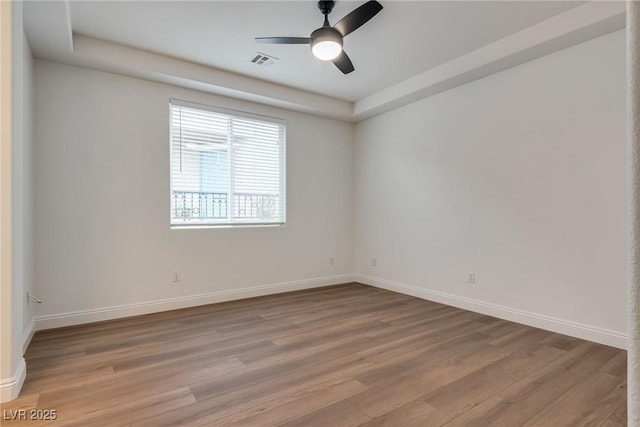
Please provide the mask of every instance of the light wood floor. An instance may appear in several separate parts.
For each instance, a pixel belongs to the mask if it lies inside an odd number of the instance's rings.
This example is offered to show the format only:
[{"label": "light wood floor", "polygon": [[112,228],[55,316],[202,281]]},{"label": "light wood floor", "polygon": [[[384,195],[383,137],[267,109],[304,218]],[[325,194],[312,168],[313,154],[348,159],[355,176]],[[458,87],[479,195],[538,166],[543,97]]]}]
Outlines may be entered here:
[{"label": "light wood floor", "polygon": [[449,426],[624,426],[626,417],[626,355],[623,351],[359,284],[350,284],[244,300],[37,333],[26,355],[28,374],[21,397],[1,409],[56,409],[58,420],[48,423],[0,421],[4,425],[127,426],[199,425],[276,426]]}]

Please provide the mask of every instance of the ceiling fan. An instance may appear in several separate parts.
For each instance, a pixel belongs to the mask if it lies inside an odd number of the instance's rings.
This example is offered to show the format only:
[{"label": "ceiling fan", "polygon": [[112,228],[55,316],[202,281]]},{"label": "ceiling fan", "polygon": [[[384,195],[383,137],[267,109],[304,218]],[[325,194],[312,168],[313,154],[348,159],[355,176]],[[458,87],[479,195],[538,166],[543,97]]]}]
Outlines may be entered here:
[{"label": "ceiling fan", "polygon": [[329,24],[328,17],[334,7],[335,1],[318,1],[318,7],[324,16],[324,23],[322,27],[317,29],[311,33],[310,37],[255,37],[256,42],[261,43],[288,44],[310,44],[313,55],[322,60],[331,60],[345,75],[355,70],[351,61],[343,49],[343,38],[363,25],[376,15],[384,7],[377,1],[371,0],[358,7],[336,23],[333,27]]}]

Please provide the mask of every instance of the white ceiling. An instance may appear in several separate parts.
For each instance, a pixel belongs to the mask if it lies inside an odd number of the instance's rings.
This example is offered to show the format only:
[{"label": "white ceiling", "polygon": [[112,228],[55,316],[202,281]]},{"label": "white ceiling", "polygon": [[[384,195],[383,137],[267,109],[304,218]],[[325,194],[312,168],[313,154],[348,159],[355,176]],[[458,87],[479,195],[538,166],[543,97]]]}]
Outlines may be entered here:
[{"label": "white ceiling", "polygon": [[[307,45],[257,45],[253,39],[258,36],[307,36],[322,23],[322,16],[313,1],[119,1],[73,1],[69,3],[72,32],[157,53],[349,101],[356,101],[459,57],[581,4],[573,1],[401,1],[380,0],[385,8],[368,23],[345,39],[345,49],[357,69],[349,75],[343,75],[330,63],[325,63],[313,57]],[[364,1],[337,1],[329,20],[333,24]],[[250,62],[258,50],[281,59],[269,67],[260,67]]]},{"label": "white ceiling", "polygon": [[[444,2],[383,0],[384,9],[368,23],[345,38],[345,47],[357,69],[345,76],[332,65],[315,59],[306,45],[260,45],[253,42],[256,36],[306,36],[321,24],[322,17],[313,1],[158,1],[30,0],[18,3],[23,8],[25,32],[34,57],[128,76],[341,120],[356,122],[591,39],[625,28],[625,1],[448,1]],[[332,24],[365,1],[339,0],[331,17]],[[260,67],[250,62],[258,50],[281,59],[269,67]]]}]

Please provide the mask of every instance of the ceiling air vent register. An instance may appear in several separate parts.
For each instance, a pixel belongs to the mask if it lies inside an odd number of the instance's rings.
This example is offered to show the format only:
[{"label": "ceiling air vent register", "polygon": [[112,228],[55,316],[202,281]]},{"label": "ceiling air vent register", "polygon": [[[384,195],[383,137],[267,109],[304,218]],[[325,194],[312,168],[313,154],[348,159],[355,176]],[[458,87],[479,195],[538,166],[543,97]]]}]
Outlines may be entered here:
[{"label": "ceiling air vent register", "polygon": [[263,67],[267,67],[273,65],[276,61],[280,60],[278,58],[265,54],[261,52],[257,52],[255,56],[251,60],[251,62],[255,64]]}]

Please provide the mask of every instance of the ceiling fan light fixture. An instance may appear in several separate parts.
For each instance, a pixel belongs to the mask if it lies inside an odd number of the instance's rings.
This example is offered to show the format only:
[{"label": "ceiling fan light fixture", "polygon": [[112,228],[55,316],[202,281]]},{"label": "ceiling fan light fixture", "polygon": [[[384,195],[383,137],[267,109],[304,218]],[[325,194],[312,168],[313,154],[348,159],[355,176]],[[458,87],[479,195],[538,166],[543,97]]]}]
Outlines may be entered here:
[{"label": "ceiling fan light fixture", "polygon": [[311,36],[311,48],[312,52],[318,59],[327,61],[332,60],[339,56],[342,51],[343,42],[341,34],[332,28],[330,27],[323,27],[313,32]]},{"label": "ceiling fan light fixture", "polygon": [[321,41],[312,45],[312,52],[318,59],[327,61],[335,59],[342,51],[342,46],[338,43],[334,41],[328,40],[324,40],[326,41]]}]

